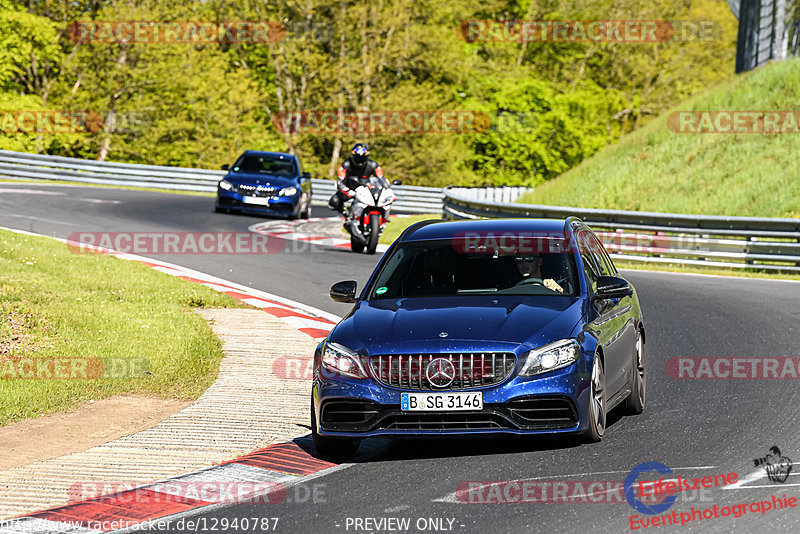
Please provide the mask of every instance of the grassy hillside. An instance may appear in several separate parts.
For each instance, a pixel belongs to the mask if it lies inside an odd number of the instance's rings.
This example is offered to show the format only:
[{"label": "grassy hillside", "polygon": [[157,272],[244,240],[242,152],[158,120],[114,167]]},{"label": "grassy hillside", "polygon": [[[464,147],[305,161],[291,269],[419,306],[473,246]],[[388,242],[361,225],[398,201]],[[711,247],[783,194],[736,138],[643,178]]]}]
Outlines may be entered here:
[{"label": "grassy hillside", "polygon": [[[549,182],[522,198],[520,202],[583,207],[748,216],[800,217],[800,133],[765,134],[675,133],[667,128],[668,112],[645,127],[625,137],[615,145],[609,146],[577,167]],[[800,110],[800,60],[794,59],[736,77],[733,81],[710,89],[676,107],[672,111],[719,110]]]}]

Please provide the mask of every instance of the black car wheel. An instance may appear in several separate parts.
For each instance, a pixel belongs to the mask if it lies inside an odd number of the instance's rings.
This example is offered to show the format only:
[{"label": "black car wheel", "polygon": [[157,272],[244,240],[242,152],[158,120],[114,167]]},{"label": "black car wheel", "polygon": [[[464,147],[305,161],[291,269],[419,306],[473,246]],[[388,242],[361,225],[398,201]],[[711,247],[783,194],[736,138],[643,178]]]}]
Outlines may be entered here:
[{"label": "black car wheel", "polygon": [[343,438],[333,438],[319,435],[317,432],[316,418],[312,399],[311,416],[312,440],[317,451],[321,456],[338,457],[350,457],[355,455],[360,445],[361,440],[357,439]]},{"label": "black car wheel", "polygon": [[644,342],[641,332],[637,332],[634,355],[634,360],[632,364],[632,390],[625,402],[624,407],[624,411],[629,414],[640,414],[643,412],[646,400],[646,382],[645,363]]},{"label": "black car wheel", "polygon": [[605,384],[604,369],[602,360],[597,354],[594,359],[590,390],[589,428],[586,431],[585,438],[591,442],[599,442],[602,438],[605,431],[606,421],[606,407]]},{"label": "black car wheel", "polygon": [[305,209],[301,214],[301,218],[304,219],[309,219],[311,215],[311,204],[310,199]]}]

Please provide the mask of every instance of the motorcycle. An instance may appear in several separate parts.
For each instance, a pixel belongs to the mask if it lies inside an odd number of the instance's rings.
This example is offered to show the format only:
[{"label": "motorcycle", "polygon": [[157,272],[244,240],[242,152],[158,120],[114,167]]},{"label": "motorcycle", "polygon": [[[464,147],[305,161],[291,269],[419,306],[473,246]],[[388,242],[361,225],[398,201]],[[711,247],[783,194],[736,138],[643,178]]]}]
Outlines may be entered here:
[{"label": "motorcycle", "polygon": [[[386,178],[373,176],[367,181],[353,190],[346,189],[339,183],[340,191],[353,200],[346,213],[344,227],[351,237],[351,251],[359,253],[365,250],[369,254],[375,253],[379,237],[385,228],[389,215],[391,204],[395,202],[397,198]],[[391,185],[402,185],[401,180],[393,180]]]}]

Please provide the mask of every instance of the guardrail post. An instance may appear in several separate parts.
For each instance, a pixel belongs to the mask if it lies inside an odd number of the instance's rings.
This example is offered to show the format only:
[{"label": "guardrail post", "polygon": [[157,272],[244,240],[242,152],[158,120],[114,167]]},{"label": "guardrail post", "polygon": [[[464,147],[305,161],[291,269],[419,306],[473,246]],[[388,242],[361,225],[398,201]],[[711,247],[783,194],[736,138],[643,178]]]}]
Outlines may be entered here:
[{"label": "guardrail post", "polygon": [[[796,240],[798,243],[799,245],[800,243],[800,236],[798,236]],[[796,262],[795,265],[799,267],[800,267],[800,262]]]},{"label": "guardrail post", "polygon": [[[751,265],[755,265],[755,261],[750,259],[748,259],[749,247],[750,246],[746,246],[745,253],[745,264]],[[758,241],[758,238],[755,236],[749,236],[747,239],[747,243]]]}]

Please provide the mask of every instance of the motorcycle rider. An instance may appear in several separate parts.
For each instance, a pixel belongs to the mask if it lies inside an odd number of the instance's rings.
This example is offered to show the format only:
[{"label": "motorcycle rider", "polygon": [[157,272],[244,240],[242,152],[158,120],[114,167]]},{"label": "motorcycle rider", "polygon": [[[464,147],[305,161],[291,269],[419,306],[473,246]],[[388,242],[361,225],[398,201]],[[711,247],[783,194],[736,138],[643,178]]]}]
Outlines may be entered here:
[{"label": "motorcycle rider", "polygon": [[329,201],[329,206],[343,215],[344,213],[344,205],[347,199],[352,197],[356,188],[364,183],[373,175],[380,178],[383,177],[383,172],[380,166],[376,161],[369,159],[369,148],[366,143],[358,142],[353,147],[351,154],[342,164],[338,170],[338,178],[340,182],[340,186]]}]

